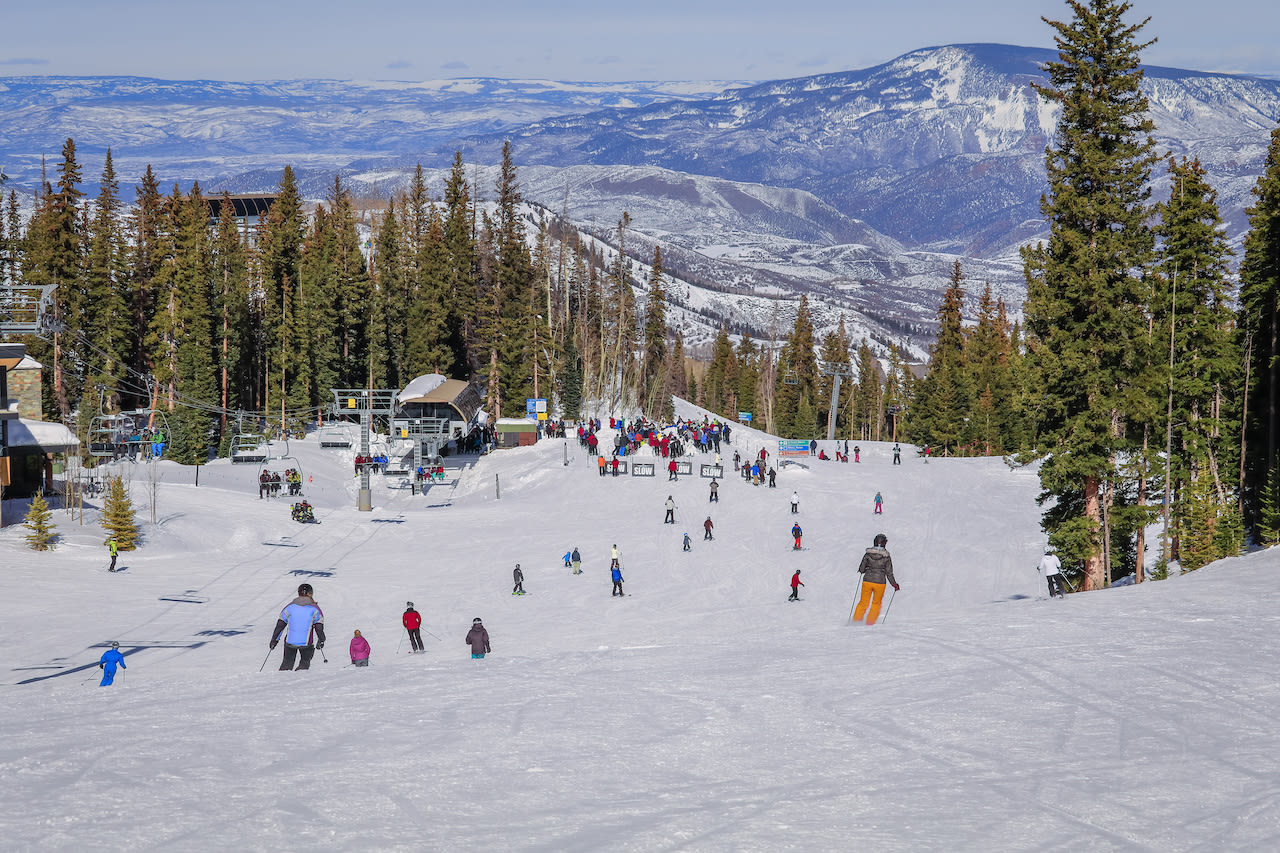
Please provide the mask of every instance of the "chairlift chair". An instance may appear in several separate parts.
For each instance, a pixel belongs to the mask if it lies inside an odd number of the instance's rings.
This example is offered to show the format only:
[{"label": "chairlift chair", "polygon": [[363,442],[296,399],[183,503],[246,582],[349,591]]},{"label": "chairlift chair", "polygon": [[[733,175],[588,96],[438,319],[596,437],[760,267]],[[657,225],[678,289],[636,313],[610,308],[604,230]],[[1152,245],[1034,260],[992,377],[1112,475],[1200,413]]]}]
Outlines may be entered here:
[{"label": "chairlift chair", "polygon": [[259,433],[236,433],[233,437],[230,452],[231,463],[264,463],[268,457],[269,440],[266,435]]},{"label": "chairlift chair", "polygon": [[[171,433],[166,414],[161,410],[152,408],[123,411],[121,415],[131,419],[133,432],[129,435],[127,443],[130,449],[130,458],[135,459],[135,453],[139,453],[145,461],[162,457],[165,448],[171,439]],[[149,430],[151,434],[149,439],[146,434]]]},{"label": "chairlift chair", "polygon": [[133,433],[133,423],[131,419],[120,414],[111,415],[101,414],[91,419],[87,434],[88,454],[96,458],[116,459],[127,454],[126,439]]}]

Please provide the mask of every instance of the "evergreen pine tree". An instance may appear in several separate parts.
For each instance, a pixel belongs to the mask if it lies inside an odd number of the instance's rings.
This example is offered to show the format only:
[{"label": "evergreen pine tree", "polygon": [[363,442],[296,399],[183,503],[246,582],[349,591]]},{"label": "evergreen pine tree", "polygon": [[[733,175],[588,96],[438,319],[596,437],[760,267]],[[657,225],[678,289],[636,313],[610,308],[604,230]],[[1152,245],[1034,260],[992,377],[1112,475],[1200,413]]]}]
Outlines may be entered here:
[{"label": "evergreen pine tree", "polygon": [[1272,131],[1262,175],[1253,189],[1255,202],[1248,210],[1250,229],[1245,238],[1243,259],[1240,267],[1239,324],[1243,347],[1248,355],[1246,382],[1244,391],[1249,417],[1244,436],[1244,511],[1246,522],[1257,531],[1259,540],[1274,544],[1278,525],[1274,516],[1276,495],[1270,483],[1280,463],[1280,126]]},{"label": "evergreen pine tree", "polygon": [[106,542],[115,537],[118,551],[133,551],[139,546],[140,534],[128,488],[121,476],[108,476],[101,518],[101,525],[107,533]]},{"label": "evergreen pine tree", "polygon": [[[813,414],[813,401],[816,397],[817,371],[813,325],[809,311],[807,295],[802,295],[792,330],[780,355],[778,372],[781,382],[775,391],[774,417],[777,425],[772,425],[772,431],[779,435],[792,438],[812,438],[816,437],[817,421]],[[808,416],[801,418],[801,401],[807,401]]]},{"label": "evergreen pine tree", "polygon": [[231,433],[227,421],[228,410],[247,408],[250,401],[242,394],[252,384],[249,304],[250,298],[246,249],[238,228],[233,204],[229,192],[224,191],[218,203],[218,226],[213,248],[213,288],[211,308],[214,322],[215,364],[220,406],[218,434],[221,438],[220,456],[229,454]]},{"label": "evergreen pine tree", "polygon": [[968,441],[968,422],[972,396],[966,360],[962,311],[964,304],[963,276],[960,261],[955,260],[950,282],[938,311],[939,325],[938,336],[932,348],[928,374],[920,387],[916,402],[915,423],[922,439],[937,447],[938,456],[957,451]]},{"label": "evergreen pine tree", "polygon": [[1036,87],[1042,98],[1061,107],[1055,138],[1045,155],[1050,188],[1041,205],[1050,227],[1050,242],[1023,251],[1028,290],[1025,307],[1040,419],[1035,456],[1044,459],[1039,471],[1045,499],[1057,501],[1042,519],[1066,564],[1084,564],[1084,589],[1099,589],[1107,583],[1111,531],[1107,523],[1110,504],[1122,485],[1116,457],[1141,441],[1125,429],[1127,411],[1140,411],[1153,394],[1147,370],[1148,324],[1145,283],[1139,272],[1150,265],[1154,244],[1148,221],[1148,179],[1156,156],[1147,100],[1140,87],[1143,76],[1136,37],[1147,21],[1131,26],[1122,21],[1131,4],[1114,0],[1069,0],[1075,16],[1070,23],[1046,21],[1056,32],[1058,59],[1047,64],[1048,85]]},{"label": "evergreen pine tree", "polygon": [[640,373],[640,392],[643,411],[656,413],[669,405],[661,401],[665,393],[669,398],[667,378],[670,374],[664,370],[670,363],[667,341],[666,316],[666,302],[661,248],[655,245],[651,267],[645,311],[642,341],[642,363]]},{"label": "evergreen pine tree", "polygon": [[32,550],[41,551],[53,550],[56,546],[57,537],[56,528],[52,520],[52,513],[42,494],[37,493],[32,499],[27,513],[24,520],[24,524],[30,531],[24,538]]}]

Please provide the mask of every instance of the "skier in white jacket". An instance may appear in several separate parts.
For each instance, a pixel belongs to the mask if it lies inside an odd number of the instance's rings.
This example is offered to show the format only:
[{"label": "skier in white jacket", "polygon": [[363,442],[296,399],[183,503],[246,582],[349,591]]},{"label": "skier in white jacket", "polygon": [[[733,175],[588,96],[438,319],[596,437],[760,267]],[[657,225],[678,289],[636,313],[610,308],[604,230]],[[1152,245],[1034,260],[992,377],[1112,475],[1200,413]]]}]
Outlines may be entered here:
[{"label": "skier in white jacket", "polygon": [[1065,596],[1064,587],[1064,580],[1061,570],[1061,564],[1059,559],[1047,546],[1045,552],[1039,564],[1038,569],[1044,576],[1048,586],[1050,597],[1056,596],[1061,598]]}]

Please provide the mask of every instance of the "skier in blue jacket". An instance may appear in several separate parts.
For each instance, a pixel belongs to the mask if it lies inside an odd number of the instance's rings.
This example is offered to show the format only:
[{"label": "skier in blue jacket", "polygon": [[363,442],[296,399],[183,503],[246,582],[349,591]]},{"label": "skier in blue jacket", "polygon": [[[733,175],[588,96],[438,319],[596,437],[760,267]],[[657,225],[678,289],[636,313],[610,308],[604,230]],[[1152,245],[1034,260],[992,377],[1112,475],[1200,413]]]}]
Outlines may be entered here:
[{"label": "skier in blue jacket", "polygon": [[624,580],[622,576],[620,567],[616,566],[611,569],[611,573],[613,584],[613,596],[623,596],[622,585]]},{"label": "skier in blue jacket", "polygon": [[[296,657],[298,661],[297,670],[307,670],[316,649],[322,649],[325,642],[323,615],[313,596],[313,588],[309,583],[303,583],[298,588],[298,596],[283,609],[273,632],[269,647],[275,649],[283,632],[285,641],[285,649],[280,671],[293,670]],[[313,636],[319,641],[313,643]]]},{"label": "skier in blue jacket", "polygon": [[119,642],[112,642],[110,649],[101,656],[99,665],[103,672],[103,676],[100,686],[109,686],[113,684],[117,666],[122,669],[127,668],[124,663],[124,656],[119,650]]}]

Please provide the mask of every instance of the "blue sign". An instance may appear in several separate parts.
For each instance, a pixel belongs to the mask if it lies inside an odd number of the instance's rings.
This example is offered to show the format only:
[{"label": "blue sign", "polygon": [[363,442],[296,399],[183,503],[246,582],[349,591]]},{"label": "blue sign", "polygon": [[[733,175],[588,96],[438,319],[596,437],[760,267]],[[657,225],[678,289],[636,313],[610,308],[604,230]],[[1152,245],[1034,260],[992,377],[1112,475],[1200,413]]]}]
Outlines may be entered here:
[{"label": "blue sign", "polygon": [[744,423],[748,423],[752,422],[752,412],[738,412],[738,420]]}]

